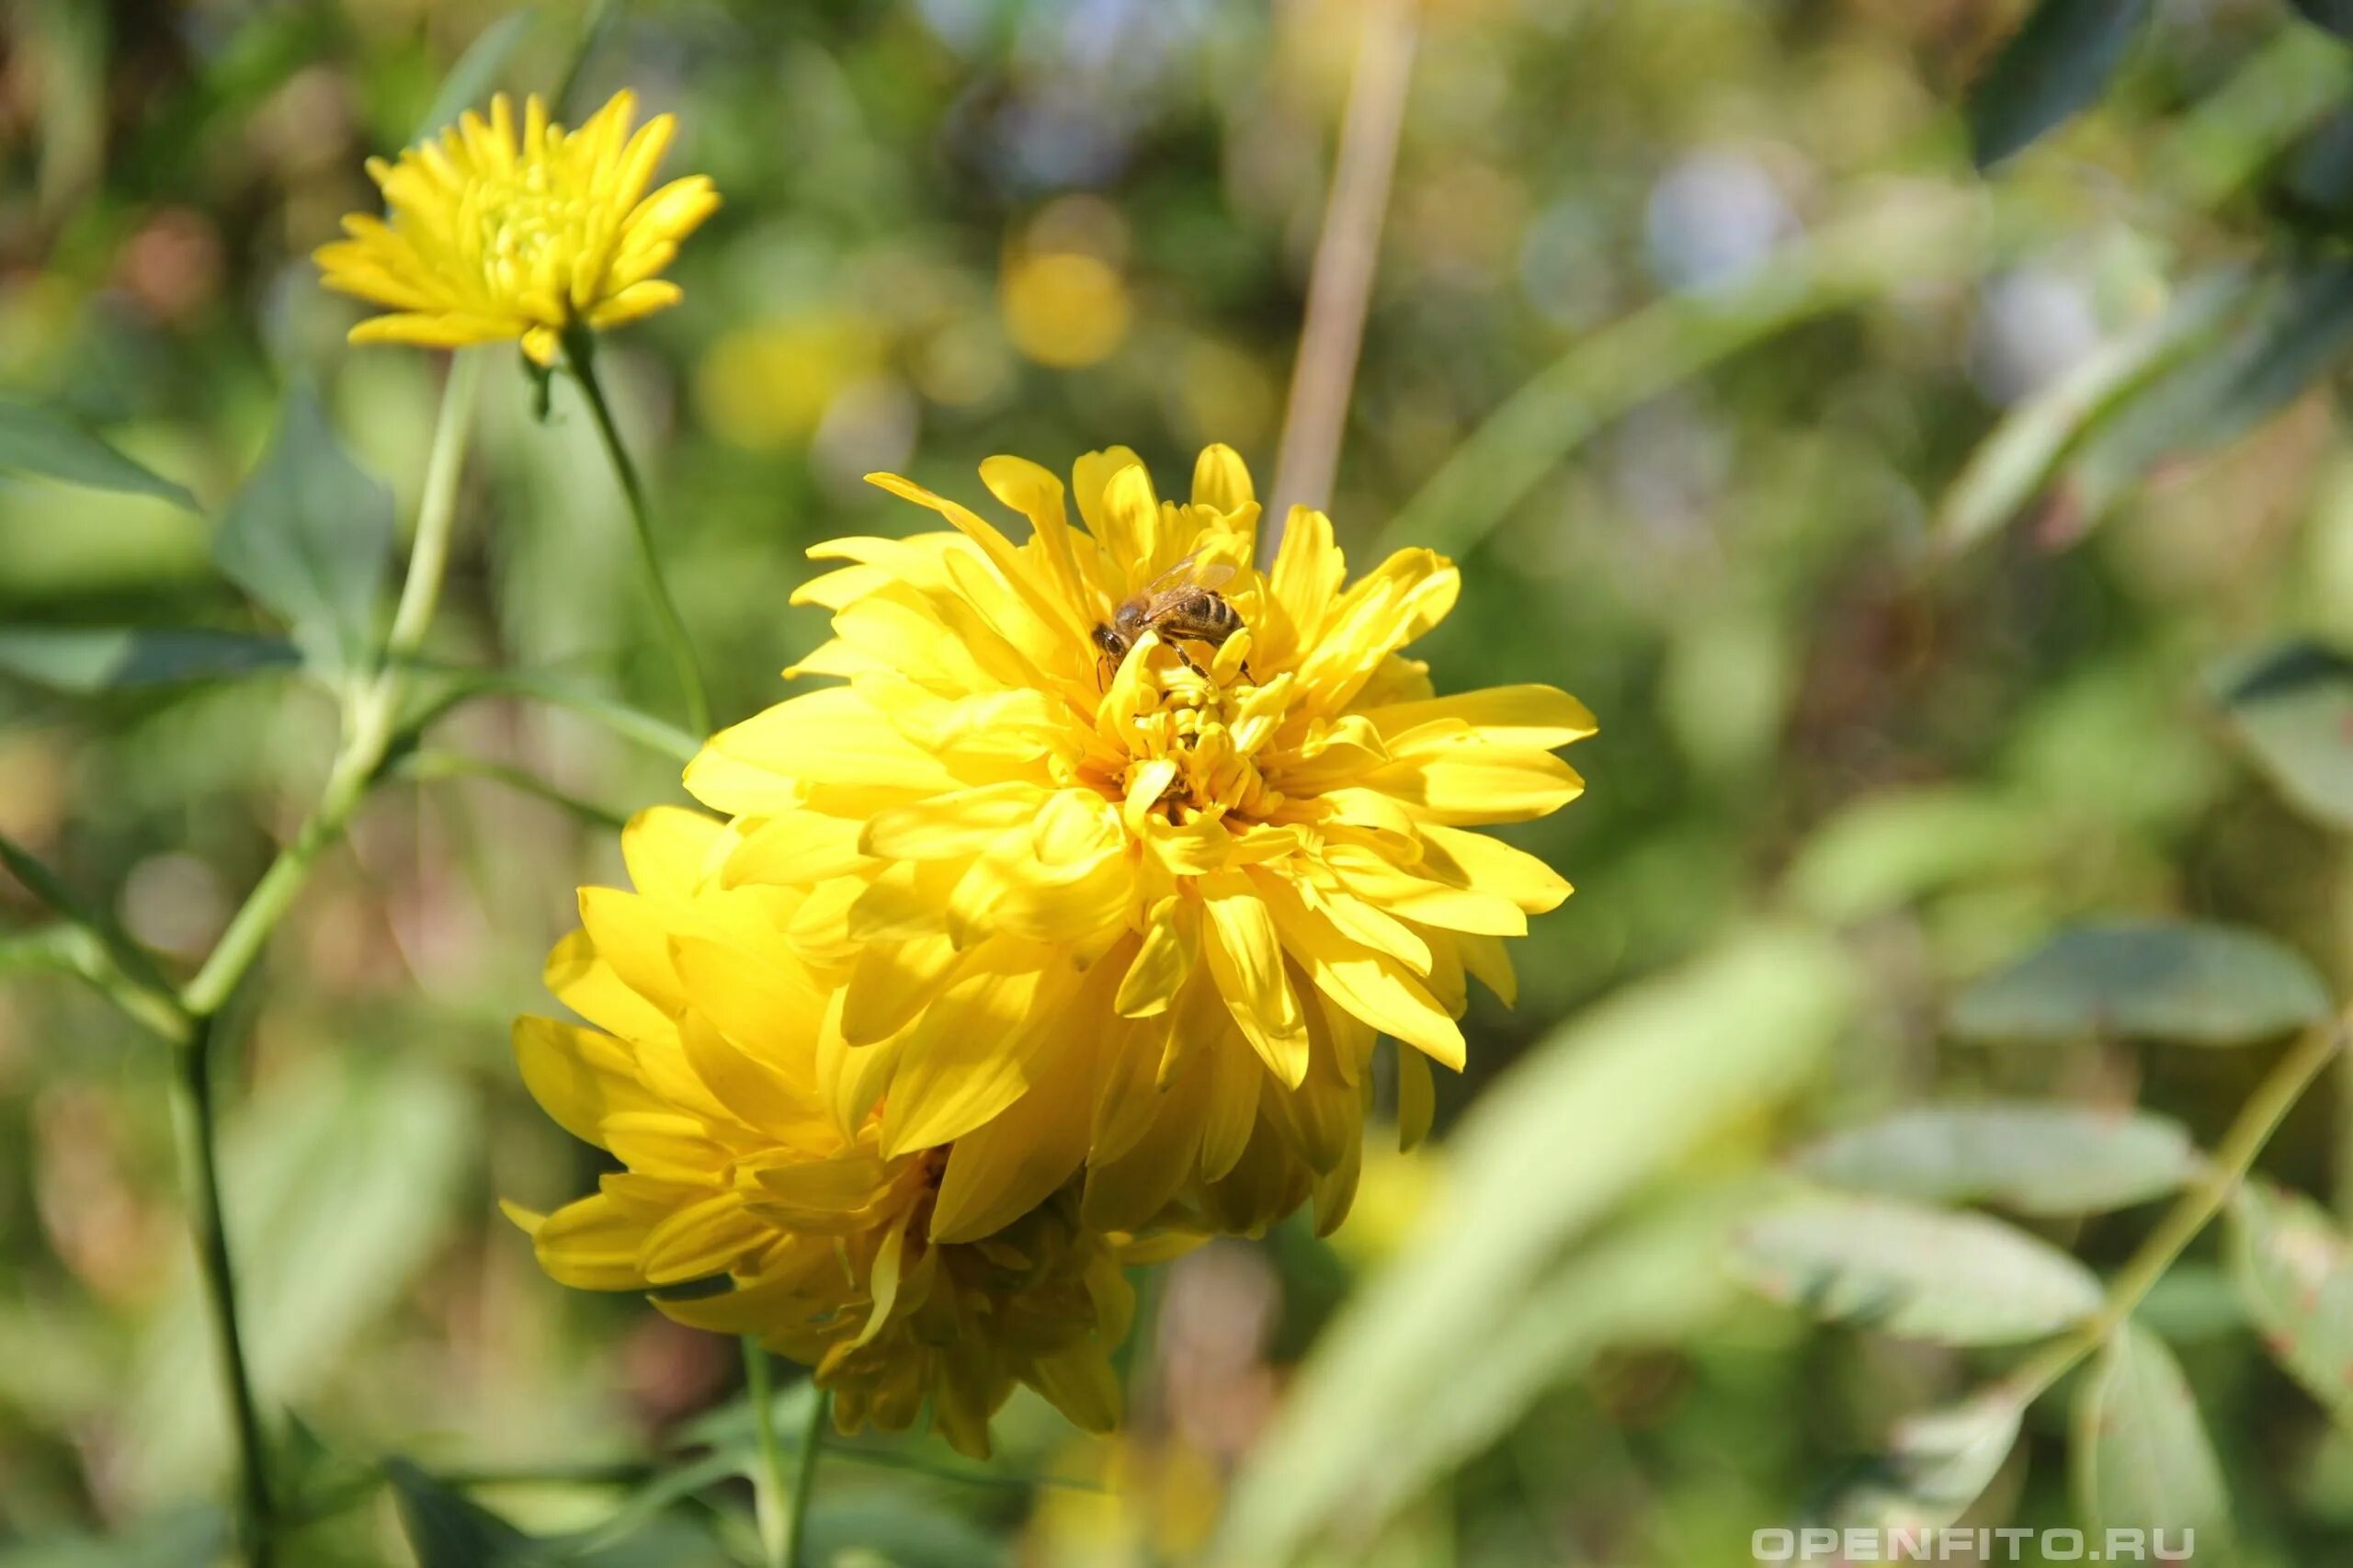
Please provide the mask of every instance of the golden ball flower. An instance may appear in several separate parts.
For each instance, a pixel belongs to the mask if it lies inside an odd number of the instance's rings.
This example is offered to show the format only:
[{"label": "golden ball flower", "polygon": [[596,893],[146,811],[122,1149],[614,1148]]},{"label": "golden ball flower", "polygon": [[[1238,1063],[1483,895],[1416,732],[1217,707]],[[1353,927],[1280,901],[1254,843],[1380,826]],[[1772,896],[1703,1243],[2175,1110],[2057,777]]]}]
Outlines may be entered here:
[{"label": "golden ball flower", "polygon": [[327,287],[389,308],[351,329],[354,343],[401,342],[448,347],[515,339],[539,365],[553,364],[567,328],[611,328],[678,302],[682,292],[660,276],[682,243],[720,204],[710,178],[692,175],[646,191],[676,129],[674,117],[661,114],[631,134],[635,98],[624,90],[575,131],[552,123],[538,96],[528,98],[519,137],[509,98],[494,97],[488,121],[468,110],[458,126],[402,153],[395,162],[369,159],[368,170],[384,195],[389,217],[353,213],[343,220],[347,237],[314,253]]},{"label": "golden ball flower", "polygon": [[1134,1301],[1120,1268],[1184,1243],[1144,1244],[1080,1226],[1077,1192],[1048,1197],[989,1236],[946,1245],[930,1235],[949,1150],[881,1151],[879,1112],[838,1113],[861,1097],[855,1059],[824,1027],[831,994],[783,939],[807,895],[778,887],[720,889],[711,875],[735,841],[731,829],[692,812],[657,807],[632,822],[622,843],[634,890],[583,889],[583,927],[558,946],[548,963],[550,987],[592,1027],[528,1017],[515,1026],[514,1044],[524,1084],[560,1126],[612,1154],[624,1168],[601,1179],[597,1192],[543,1216],[510,1207],[552,1278],[581,1289],[651,1292],[664,1312],[694,1327],[759,1337],[766,1347],[811,1366],[844,1431],[907,1428],[929,1404],[939,1429],[963,1452],[986,1455],[989,1418],[1018,1383],[1034,1387],[1084,1429],[1106,1432],[1117,1422],[1120,1392],[1108,1357],[1127,1333]]},{"label": "golden ball flower", "polygon": [[721,883],[800,892],[786,936],[806,964],[839,978],[827,1025],[861,1063],[850,1109],[881,1102],[880,1155],[954,1144],[931,1232],[941,1242],[987,1234],[1083,1174],[1084,1222],[1107,1233],[1162,1225],[1256,1231],[1312,1194],[1326,1228],[1345,1211],[1355,1179],[1377,1035],[1397,1040],[1401,1128],[1409,1142],[1428,1124],[1431,1061],[1460,1068],[1467,975],[1510,999],[1515,979],[1503,943],[1571,891],[1543,862],[1478,830],[1550,813],[1581,793],[1581,780],[1552,751],[1594,728],[1580,703],[1544,685],[1436,696],[1424,665],[1399,652],[1446,615],[1458,593],[1455,568],[1427,550],[1403,550],[1351,585],[1324,516],[1295,509],[1270,572],[1253,568],[1259,506],[1239,458],[1218,446],[1201,454],[1189,505],[1160,502],[1136,457],[1121,449],[1082,458],[1073,482],[1084,529],[1070,525],[1061,482],[1038,465],[1000,456],[981,470],[991,492],[1031,524],[1021,544],[963,506],[887,475],[875,482],[944,516],[951,531],[826,542],[811,554],[847,562],[796,596],[832,610],[834,636],[793,672],[840,678],[716,735],[687,773],[689,790],[735,821]]}]

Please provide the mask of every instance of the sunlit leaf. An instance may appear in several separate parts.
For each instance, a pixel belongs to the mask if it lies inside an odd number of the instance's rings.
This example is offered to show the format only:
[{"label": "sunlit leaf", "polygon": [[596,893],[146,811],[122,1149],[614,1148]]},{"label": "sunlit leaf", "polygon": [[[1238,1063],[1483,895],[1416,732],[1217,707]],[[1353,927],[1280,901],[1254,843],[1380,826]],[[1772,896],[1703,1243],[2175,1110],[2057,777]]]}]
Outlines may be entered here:
[{"label": "sunlit leaf", "polygon": [[2180,456],[2215,449],[2256,427],[2341,362],[2353,345],[2353,265],[2331,261],[2265,281],[2221,340],[2142,385],[2086,435],[2066,460],[2054,484],[2046,531],[2057,540],[2080,535],[2100,521],[2159,464]]},{"label": "sunlit leaf", "polygon": [[2102,1294],[2097,1279],[2076,1260],[2039,1239],[1985,1215],[1936,1210],[1887,1199],[1824,1195],[1788,1199],[1744,1223],[1731,1254],[1733,1269],[1756,1290],[1830,1321],[1859,1324],[1896,1336],[1956,1346],[1999,1345],[2038,1338],[2065,1328],[2098,1308]]},{"label": "sunlit leaf", "polygon": [[1469,1359],[1415,1420],[1391,1433],[1384,1463],[1366,1476],[1354,1506],[1373,1519],[1413,1500],[1414,1490],[1474,1456],[1502,1435],[1541,1396],[1612,1348],[1674,1346],[1732,1309],[1739,1296],[1721,1263],[1737,1209],[1722,1192],[1680,1199],[1613,1226],[1523,1293],[1504,1321],[1488,1331],[1482,1354]]},{"label": "sunlit leaf", "polygon": [[487,25],[451,68],[432,104],[417,127],[412,142],[424,140],[456,123],[466,108],[483,108],[504,67],[534,23],[535,14],[528,8],[515,11]]},{"label": "sunlit leaf", "polygon": [[2164,311],[2136,329],[2106,343],[2041,389],[2017,403],[1981,443],[1944,494],[1934,525],[1935,545],[1945,554],[1955,554],[1990,536],[2029,508],[2076,440],[2150,379],[2211,341],[2228,317],[2246,299],[2251,282],[2242,272],[2210,277],[2184,288]]},{"label": "sunlit leaf", "polygon": [[1417,1424],[1484,1358],[1531,1288],[1571,1244],[1655,1176],[1709,1142],[1722,1127],[1778,1100],[1802,1081],[1852,1012],[1856,981],[1844,952],[1813,934],[1778,928],[1745,935],[1684,968],[1632,989],[1572,1020],[1509,1069],[1479,1101],[1449,1142],[1445,1199],[1427,1211],[1391,1265],[1369,1278],[1328,1328],[1235,1490],[1220,1564],[1284,1562],[1314,1534],[1343,1519],[1366,1528],[1357,1501],[1374,1477],[1402,1496],[1417,1490],[1419,1478],[1389,1474],[1393,1433]]},{"label": "sunlit leaf", "polygon": [[2017,1443],[2026,1407],[2015,1394],[1998,1385],[1958,1403],[1906,1417],[1895,1425],[1883,1446],[1838,1490],[1823,1512],[1837,1527],[1910,1532],[1930,1531],[1953,1523],[1983,1494]]},{"label": "sunlit leaf", "polygon": [[353,462],[334,435],[314,398],[299,391],[289,395],[278,432],[260,465],[227,506],[212,543],[213,558],[223,573],[289,622],[308,656],[332,674],[361,667],[373,644],[379,608],[394,541],[394,504],[391,492]]},{"label": "sunlit leaf", "polygon": [[2016,962],[1971,985],[1953,1005],[1949,1026],[1957,1038],[1982,1042],[2060,1042],[2106,1036],[2161,1040],[2209,1046],[2236,1046],[2268,1040],[2328,1017],[2332,1003],[2318,975],[2300,955],[2256,933],[2196,922],[2139,921],[2082,926],[2063,931]]},{"label": "sunlit leaf", "polygon": [[2230,1508],[2226,1483],[2184,1374],[2169,1348],[2157,1337],[2129,1322],[2110,1336],[2097,1361],[2076,1385],[2073,1411],[2072,1472],[2080,1512],[2087,1528],[2193,1532],[2200,1552],[2220,1548],[2227,1539]]},{"label": "sunlit leaf", "polygon": [[[240,1246],[239,1268],[250,1358],[264,1399],[275,1404],[305,1400],[347,1366],[351,1348],[365,1330],[403,1303],[408,1283],[431,1256],[453,1220],[460,1184],[478,1155],[473,1101],[453,1080],[418,1058],[386,1058],[348,1018],[335,1051],[318,1053],[258,1091],[231,1117],[224,1137],[224,1205]],[[155,1487],[186,1486],[205,1473],[227,1439],[206,1353],[206,1321],[194,1281],[183,1274],[134,1358],[117,1462]]]},{"label": "sunlit leaf", "polygon": [[1954,787],[1923,787],[1870,795],[1832,816],[1808,838],[1788,871],[1787,889],[1799,906],[1828,921],[1854,921],[1881,915],[1945,887],[1993,871],[2023,868],[2048,850],[2052,834],[2045,816],[2031,807],[1984,790]]},{"label": "sunlit leaf", "polygon": [[66,415],[53,408],[0,398],[0,473],[21,474],[83,487],[149,495],[192,512],[199,509],[195,496],[184,486],[157,475],[112,448]]},{"label": "sunlit leaf", "polygon": [[297,649],[283,639],[198,629],[19,627],[0,631],[0,670],[59,691],[85,694],[108,689],[228,678],[265,670],[291,667],[301,661]]},{"label": "sunlit leaf", "polygon": [[2199,1170],[2200,1157],[2186,1132],[2177,1124],[2148,1113],[2033,1103],[1988,1103],[1910,1109],[1824,1139],[1798,1156],[1801,1169],[1829,1185],[1932,1203],[1992,1203],[2029,1216],[2091,1213],[2139,1203],[2180,1187]]},{"label": "sunlit leaf", "polygon": [[2324,1405],[2342,1415],[2353,1415],[2353,1260],[2347,1241],[2319,1209],[2305,1199],[2260,1183],[2250,1183],[2235,1195],[2229,1209],[2233,1276],[2258,1334],[2272,1358]]},{"label": "sunlit leaf", "polygon": [[2042,0],[1997,56],[1972,92],[1969,108],[1974,158],[1981,169],[2000,163],[2097,100],[2150,13],[2150,0]]},{"label": "sunlit leaf", "polygon": [[890,1498],[846,1498],[829,1502],[821,1496],[812,1507],[805,1547],[806,1560],[813,1563],[874,1559],[903,1568],[994,1568],[1013,1562],[1007,1544],[969,1518],[917,1496],[903,1495]]},{"label": "sunlit leaf", "polygon": [[554,1560],[540,1542],[441,1483],[407,1460],[395,1456],[384,1461],[384,1471],[392,1486],[404,1534],[421,1568],[511,1568],[523,1564],[544,1565]]},{"label": "sunlit leaf", "polygon": [[2216,694],[2241,743],[2290,804],[2332,828],[2353,828],[2353,660],[2336,650],[2305,639],[2278,644],[2231,665],[2217,678]]}]

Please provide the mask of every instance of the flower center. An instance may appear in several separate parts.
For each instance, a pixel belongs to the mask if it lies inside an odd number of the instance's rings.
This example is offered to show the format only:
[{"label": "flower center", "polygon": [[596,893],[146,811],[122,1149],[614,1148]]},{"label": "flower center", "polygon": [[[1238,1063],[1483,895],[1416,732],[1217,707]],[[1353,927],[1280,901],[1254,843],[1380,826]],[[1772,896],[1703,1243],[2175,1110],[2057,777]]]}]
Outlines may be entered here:
[{"label": "flower center", "polygon": [[584,249],[583,237],[590,218],[589,204],[557,184],[547,168],[533,165],[517,168],[510,177],[483,181],[477,197],[474,228],[485,274],[498,290],[508,294],[534,289],[554,289],[560,299],[563,290],[556,287]]},{"label": "flower center", "polygon": [[1280,805],[1283,796],[1267,782],[1255,760],[1272,739],[1288,708],[1293,682],[1286,672],[1262,686],[1246,676],[1247,635],[1238,635],[1220,649],[1213,663],[1204,667],[1155,641],[1142,643],[1129,656],[1103,709],[1109,737],[1130,758],[1118,782],[1125,793],[1155,780],[1163,784],[1155,806],[1176,823],[1188,822],[1199,816],[1260,821]]}]

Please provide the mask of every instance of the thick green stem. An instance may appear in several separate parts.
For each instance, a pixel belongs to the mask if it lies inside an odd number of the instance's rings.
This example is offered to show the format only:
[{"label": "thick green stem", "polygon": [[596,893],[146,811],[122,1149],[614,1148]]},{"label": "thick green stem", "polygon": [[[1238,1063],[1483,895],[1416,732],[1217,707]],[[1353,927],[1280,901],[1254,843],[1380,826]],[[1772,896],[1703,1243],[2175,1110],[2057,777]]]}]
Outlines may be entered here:
[{"label": "thick green stem", "polygon": [[795,1462],[791,1499],[781,1561],[785,1568],[804,1568],[807,1537],[807,1525],[814,1490],[815,1474],[830,1412],[830,1393],[819,1388],[815,1392]]},{"label": "thick green stem", "polygon": [[620,484],[631,519],[641,570],[656,614],[657,626],[682,688],[689,726],[699,739],[709,735],[711,729],[709,701],[692,646],[666,582],[654,540],[650,508],[637,471],[621,439],[595,369],[593,332],[578,325],[565,333],[565,357],[577,381]]},{"label": "thick green stem", "polygon": [[756,1515],[760,1540],[769,1568],[781,1568],[786,1562],[788,1476],[775,1430],[772,1376],[768,1358],[756,1335],[746,1335],[741,1341],[759,1458],[751,1478],[755,1493]]},{"label": "thick green stem", "polygon": [[240,907],[221,939],[180,996],[186,1009],[200,1020],[217,1012],[253,965],[322,851],[336,840],[383,765],[394,731],[408,665],[430,624],[446,572],[458,487],[480,382],[483,349],[466,349],[454,354],[426,472],[426,483],[408,570],[381,667],[359,685],[347,710],[344,738],[317,805]]},{"label": "thick green stem", "polygon": [[2290,1108],[2343,1048],[2348,1022],[2341,1017],[2305,1032],[2257,1086],[2197,1180],[2184,1193],[2111,1282],[2100,1309],[2069,1333],[2018,1366],[2003,1381],[2021,1404],[2037,1397],[2109,1338],[2129,1318],[2187,1247],[2231,1199]]},{"label": "thick green stem", "polygon": [[206,1293],[217,1367],[231,1405],[238,1483],[234,1514],[239,1544],[252,1568],[267,1568],[272,1559],[275,1519],[261,1418],[243,1341],[235,1283],[222,1218],[213,1096],[213,1021],[208,1017],[196,1023],[191,1038],[176,1051],[173,1105],[192,1233]]}]

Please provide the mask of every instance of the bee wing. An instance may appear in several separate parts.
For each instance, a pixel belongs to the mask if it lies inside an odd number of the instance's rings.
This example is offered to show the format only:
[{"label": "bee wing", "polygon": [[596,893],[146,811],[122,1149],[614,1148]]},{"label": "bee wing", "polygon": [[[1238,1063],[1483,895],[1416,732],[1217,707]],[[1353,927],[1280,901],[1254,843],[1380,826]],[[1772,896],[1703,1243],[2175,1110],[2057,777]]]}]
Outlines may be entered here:
[{"label": "bee wing", "polygon": [[1201,565],[1196,553],[1180,560],[1148,584],[1138,597],[1150,600],[1158,599],[1188,588],[1214,590],[1234,578],[1237,569],[1233,565],[1215,562]]}]

